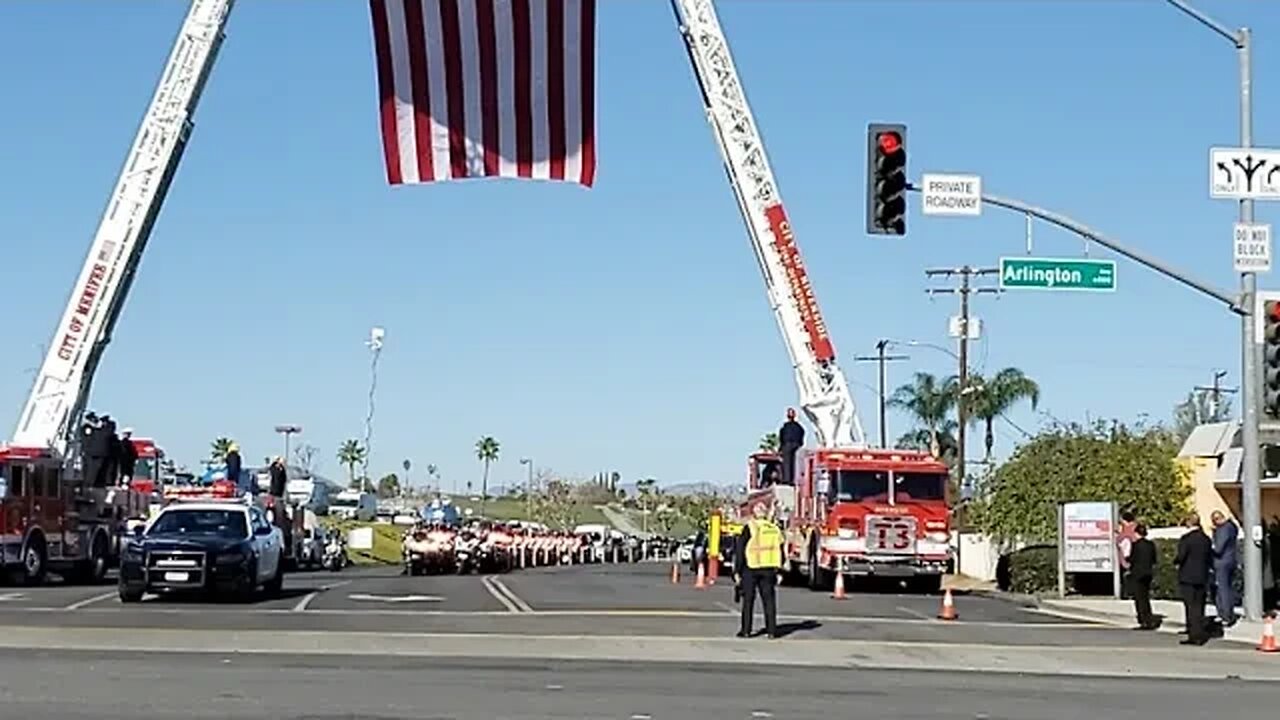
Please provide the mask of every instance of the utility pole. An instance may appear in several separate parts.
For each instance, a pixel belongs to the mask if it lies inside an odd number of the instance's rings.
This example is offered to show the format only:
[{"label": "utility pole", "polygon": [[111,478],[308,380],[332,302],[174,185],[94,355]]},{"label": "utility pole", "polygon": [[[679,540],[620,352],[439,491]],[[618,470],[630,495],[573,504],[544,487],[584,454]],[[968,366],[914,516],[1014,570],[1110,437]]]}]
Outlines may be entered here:
[{"label": "utility pole", "polygon": [[886,362],[906,360],[910,357],[906,355],[886,355],[886,349],[893,342],[883,338],[876,343],[877,354],[873,356],[858,356],[854,358],[855,362],[868,362],[873,361],[878,363],[878,392],[879,428],[880,448],[887,448],[886,419],[887,392],[886,385]]},{"label": "utility pole", "polygon": [[959,341],[958,358],[959,370],[956,402],[958,423],[957,436],[957,483],[963,491],[966,472],[966,450],[968,415],[967,405],[969,392],[968,345],[971,336],[969,298],[971,294],[997,294],[1002,291],[996,287],[973,287],[972,278],[999,274],[999,268],[976,268],[966,265],[959,268],[947,269],[929,269],[924,272],[930,278],[941,276],[946,278],[959,277],[959,287],[929,288],[925,290],[929,295],[944,294],[957,294],[960,298],[960,310],[958,328]]},{"label": "utility pole", "polygon": [[1200,392],[1206,392],[1210,394],[1211,400],[1210,412],[1211,416],[1211,421],[1216,422],[1219,420],[1219,411],[1221,399],[1221,394],[1226,393],[1230,394],[1237,392],[1237,388],[1225,388],[1221,386],[1221,381],[1229,373],[1225,370],[1219,370],[1214,372],[1213,377],[1213,382],[1211,386],[1196,386],[1194,390]]}]

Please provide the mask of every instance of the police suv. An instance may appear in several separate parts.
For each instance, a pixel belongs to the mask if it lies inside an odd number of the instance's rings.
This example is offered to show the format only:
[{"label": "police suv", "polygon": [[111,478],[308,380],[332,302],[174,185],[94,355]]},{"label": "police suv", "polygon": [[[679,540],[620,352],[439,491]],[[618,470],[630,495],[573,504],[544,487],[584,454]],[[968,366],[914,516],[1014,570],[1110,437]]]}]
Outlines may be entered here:
[{"label": "police suv", "polygon": [[261,587],[272,597],[282,590],[284,571],[284,545],[281,531],[271,523],[261,509],[246,499],[181,501],[168,504],[144,527],[136,527],[134,537],[127,542],[121,553],[119,595],[122,602],[139,602],[145,593],[200,591],[232,593],[245,598]]}]

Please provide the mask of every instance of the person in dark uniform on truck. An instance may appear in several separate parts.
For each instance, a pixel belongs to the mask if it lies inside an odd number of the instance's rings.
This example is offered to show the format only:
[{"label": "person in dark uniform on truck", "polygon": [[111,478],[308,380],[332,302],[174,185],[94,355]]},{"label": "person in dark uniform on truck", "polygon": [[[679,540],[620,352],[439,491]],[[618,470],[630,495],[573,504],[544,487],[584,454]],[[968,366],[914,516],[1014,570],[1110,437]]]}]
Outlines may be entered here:
[{"label": "person in dark uniform on truck", "polygon": [[782,474],[781,485],[795,485],[795,460],[797,452],[804,444],[805,438],[805,431],[802,425],[796,421],[796,413],[794,408],[788,408],[786,412],[787,420],[783,423],[778,432],[779,446],[779,452],[782,462]]}]

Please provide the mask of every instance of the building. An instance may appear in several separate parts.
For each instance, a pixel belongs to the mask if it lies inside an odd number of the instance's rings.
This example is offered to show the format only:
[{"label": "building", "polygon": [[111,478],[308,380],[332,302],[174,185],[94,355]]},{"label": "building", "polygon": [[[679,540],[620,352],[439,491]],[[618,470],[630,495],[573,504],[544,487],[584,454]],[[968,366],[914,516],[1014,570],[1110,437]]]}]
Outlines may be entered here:
[{"label": "building", "polygon": [[[1215,510],[1221,510],[1239,522],[1241,513],[1241,469],[1243,454],[1241,443],[1240,423],[1235,420],[1199,425],[1187,438],[1177,456],[1177,462],[1188,470],[1193,493],[1192,498],[1193,507],[1202,517],[1206,517]],[[1280,520],[1280,477],[1273,471],[1264,471],[1262,481],[1261,515],[1264,525]],[[1275,467],[1275,463],[1263,463]]]}]

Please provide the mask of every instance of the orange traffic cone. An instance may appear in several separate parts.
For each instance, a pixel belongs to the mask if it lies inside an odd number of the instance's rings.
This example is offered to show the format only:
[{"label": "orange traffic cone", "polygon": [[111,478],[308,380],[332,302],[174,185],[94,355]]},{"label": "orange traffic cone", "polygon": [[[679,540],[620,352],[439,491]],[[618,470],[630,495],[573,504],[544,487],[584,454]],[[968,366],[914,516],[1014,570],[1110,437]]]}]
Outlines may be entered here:
[{"label": "orange traffic cone", "polygon": [[705,570],[703,564],[698,563],[695,584],[695,589],[704,589],[707,587],[706,583]]},{"label": "orange traffic cone", "polygon": [[1261,641],[1257,648],[1258,651],[1271,653],[1274,652],[1280,652],[1280,648],[1277,644],[1274,628],[1274,623],[1272,614],[1268,614],[1264,619],[1263,631]]},{"label": "orange traffic cone", "polygon": [[954,620],[958,619],[958,615],[955,609],[951,588],[947,588],[944,595],[942,602],[941,610],[938,618],[944,620]]},{"label": "orange traffic cone", "polygon": [[838,600],[842,600],[846,599],[846,591],[843,577],[843,573],[838,572],[835,574],[834,585],[834,590],[832,598]]},{"label": "orange traffic cone", "polygon": [[680,567],[678,562],[672,564],[671,579],[671,584],[680,584]]}]

